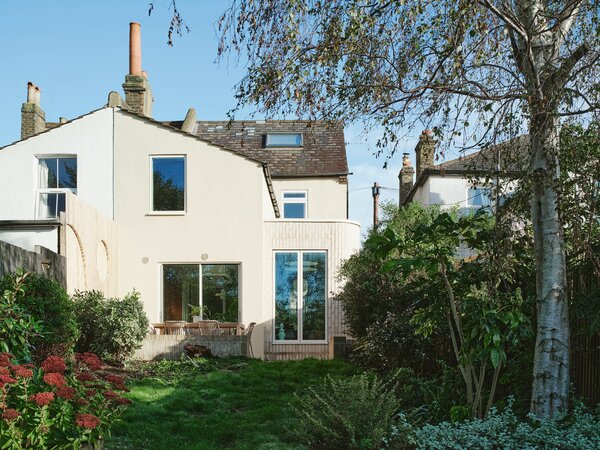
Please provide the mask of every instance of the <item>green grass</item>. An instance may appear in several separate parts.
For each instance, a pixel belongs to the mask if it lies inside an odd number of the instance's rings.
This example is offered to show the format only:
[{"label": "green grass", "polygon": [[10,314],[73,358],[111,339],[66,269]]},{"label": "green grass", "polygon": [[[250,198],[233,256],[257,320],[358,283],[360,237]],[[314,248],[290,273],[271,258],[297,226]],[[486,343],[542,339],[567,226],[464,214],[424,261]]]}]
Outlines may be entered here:
[{"label": "green grass", "polygon": [[182,362],[163,362],[145,367],[146,374],[128,384],[131,390],[129,397],[133,403],[124,414],[105,445],[107,449],[121,450],[134,449],[302,449],[294,437],[295,417],[290,403],[294,403],[294,393],[303,391],[307,386],[318,383],[328,374],[345,377],[357,373],[357,368],[340,361],[322,361],[312,360],[268,363],[255,360],[229,358],[217,360],[197,360],[198,367]]}]

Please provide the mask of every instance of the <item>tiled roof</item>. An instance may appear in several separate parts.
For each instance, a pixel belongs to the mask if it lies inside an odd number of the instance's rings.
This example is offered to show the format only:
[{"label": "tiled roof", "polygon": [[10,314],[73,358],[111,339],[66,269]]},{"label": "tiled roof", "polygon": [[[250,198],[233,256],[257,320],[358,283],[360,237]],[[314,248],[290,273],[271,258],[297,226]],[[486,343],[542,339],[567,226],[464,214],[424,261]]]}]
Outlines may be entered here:
[{"label": "tiled roof", "polygon": [[[269,164],[270,170],[273,177],[345,175],[349,173],[346,155],[343,129],[342,125],[318,121],[197,121],[196,134],[199,138],[224,147],[247,156]],[[303,133],[303,146],[299,148],[265,148],[265,137],[267,133]],[[182,121],[173,121],[165,124],[181,129]]]},{"label": "tiled roof", "polygon": [[442,171],[489,172],[497,170],[497,163],[499,158],[500,171],[506,171],[511,172],[527,170],[529,136],[524,135],[497,145],[488,146],[477,152],[435,165],[432,169]]}]

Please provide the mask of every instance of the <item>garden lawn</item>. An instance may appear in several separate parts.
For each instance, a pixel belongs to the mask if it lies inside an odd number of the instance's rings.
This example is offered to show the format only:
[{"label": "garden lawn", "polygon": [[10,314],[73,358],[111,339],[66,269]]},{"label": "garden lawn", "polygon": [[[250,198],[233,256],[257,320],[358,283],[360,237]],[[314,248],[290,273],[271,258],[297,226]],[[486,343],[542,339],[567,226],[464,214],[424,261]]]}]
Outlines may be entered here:
[{"label": "garden lawn", "polygon": [[131,391],[128,397],[134,402],[124,414],[106,444],[107,449],[117,450],[136,449],[303,449],[294,436],[295,420],[292,406],[295,402],[294,393],[301,392],[311,385],[320,383],[327,373],[335,377],[348,377],[358,372],[357,368],[339,360],[327,361],[310,360],[283,362],[264,362],[257,360],[236,358],[214,360],[200,359],[194,362],[164,361],[142,366],[142,375],[128,384]]}]

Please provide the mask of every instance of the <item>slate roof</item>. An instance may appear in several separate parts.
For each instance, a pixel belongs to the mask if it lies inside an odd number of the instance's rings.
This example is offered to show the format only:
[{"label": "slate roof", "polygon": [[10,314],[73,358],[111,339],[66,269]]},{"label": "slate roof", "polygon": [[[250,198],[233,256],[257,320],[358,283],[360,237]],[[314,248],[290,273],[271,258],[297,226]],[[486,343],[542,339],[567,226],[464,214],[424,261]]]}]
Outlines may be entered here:
[{"label": "slate roof", "polygon": [[474,172],[492,172],[497,170],[498,157],[501,172],[517,172],[527,169],[529,137],[524,135],[505,142],[487,147],[477,152],[435,165],[432,169],[434,170],[458,172],[463,170],[465,173]]},{"label": "slate roof", "polygon": [[[195,134],[202,139],[229,149],[268,164],[273,177],[328,176],[336,176],[349,174],[344,137],[343,125],[319,121],[269,121],[198,121]],[[265,138],[267,133],[303,133],[303,148],[265,148]],[[181,128],[182,121],[165,122],[165,124],[177,128]]]}]

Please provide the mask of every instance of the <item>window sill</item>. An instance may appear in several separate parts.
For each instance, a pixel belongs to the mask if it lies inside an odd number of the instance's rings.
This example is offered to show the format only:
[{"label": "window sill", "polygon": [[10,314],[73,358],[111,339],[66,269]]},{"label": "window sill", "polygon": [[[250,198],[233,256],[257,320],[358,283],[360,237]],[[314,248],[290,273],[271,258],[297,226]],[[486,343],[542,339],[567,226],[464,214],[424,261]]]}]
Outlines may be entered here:
[{"label": "window sill", "polygon": [[185,211],[174,211],[170,212],[168,211],[162,212],[154,211],[146,214],[146,216],[184,216],[188,213]]}]

